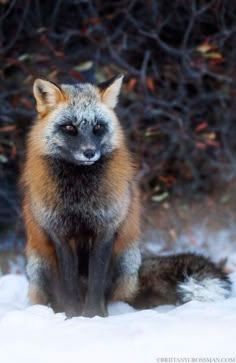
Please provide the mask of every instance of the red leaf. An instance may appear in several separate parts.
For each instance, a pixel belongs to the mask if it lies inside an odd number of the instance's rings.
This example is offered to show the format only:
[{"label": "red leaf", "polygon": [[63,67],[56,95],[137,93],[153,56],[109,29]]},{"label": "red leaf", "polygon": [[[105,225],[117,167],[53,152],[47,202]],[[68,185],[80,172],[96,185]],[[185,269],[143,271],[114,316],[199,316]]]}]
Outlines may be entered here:
[{"label": "red leaf", "polygon": [[209,146],[215,147],[219,147],[220,145],[218,141],[208,139],[207,141],[206,141]]},{"label": "red leaf", "polygon": [[195,129],[195,132],[199,132],[203,130],[208,127],[208,122],[204,121],[198,125]]},{"label": "red leaf", "polygon": [[134,88],[137,82],[137,79],[135,78],[131,78],[126,86],[126,87],[128,91],[132,91]]},{"label": "red leaf", "polygon": [[70,72],[70,75],[74,78],[80,81],[84,81],[84,79],[83,75],[79,72],[75,70],[72,69]]},{"label": "red leaf", "polygon": [[17,150],[15,144],[12,146],[11,153],[11,158],[14,159],[15,159],[15,158],[17,154]]},{"label": "red leaf", "polygon": [[59,58],[64,58],[64,56],[65,56],[63,52],[59,51],[54,51],[55,56]]},{"label": "red leaf", "polygon": [[176,178],[174,176],[170,175],[168,176],[159,176],[158,179],[169,187],[170,187],[174,186],[172,185],[176,183]]},{"label": "red leaf", "polygon": [[155,84],[153,79],[149,77],[148,77],[146,81],[148,89],[152,91],[156,90],[155,89]]},{"label": "red leaf", "polygon": [[195,146],[199,149],[204,150],[206,150],[207,147],[205,143],[199,142],[195,142]]},{"label": "red leaf", "polygon": [[16,130],[16,126],[14,125],[10,126],[8,126],[2,127],[0,128],[0,132],[11,132]]},{"label": "red leaf", "polygon": [[27,109],[32,110],[34,107],[33,106],[29,100],[23,97],[19,99],[21,100],[20,101]]},{"label": "red leaf", "polygon": [[220,58],[213,59],[209,62],[214,65],[215,65],[224,63],[225,59],[222,57]]}]

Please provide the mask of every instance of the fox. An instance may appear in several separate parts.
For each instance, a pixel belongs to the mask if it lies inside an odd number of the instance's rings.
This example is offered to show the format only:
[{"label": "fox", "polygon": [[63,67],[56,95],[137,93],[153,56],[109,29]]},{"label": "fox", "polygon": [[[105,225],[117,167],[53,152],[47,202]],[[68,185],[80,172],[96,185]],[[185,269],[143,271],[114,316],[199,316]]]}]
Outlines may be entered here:
[{"label": "fox", "polygon": [[86,83],[71,85],[62,84],[58,85],[43,79],[35,80],[33,90],[36,102],[37,116],[28,136],[26,146],[26,156],[21,178],[23,197],[22,207],[27,239],[26,251],[27,261],[27,273],[29,280],[29,298],[32,304],[50,305],[55,312],[64,311],[67,317],[83,315],[90,317],[97,315],[107,316],[107,303],[119,300],[127,302],[137,309],[146,309],[165,304],[181,304],[194,299],[202,301],[215,301],[229,297],[232,284],[222,268],[203,256],[188,254],[142,258],[140,250],[140,194],[136,176],[136,166],[134,159],[127,146],[126,138],[120,122],[114,110],[117,103],[124,76],[120,75],[96,86]]},{"label": "fox", "polygon": [[147,309],[154,308],[161,305],[180,305],[193,300],[204,302],[212,302],[221,301],[229,297],[232,292],[232,283],[229,277],[220,264],[213,263],[210,259],[202,255],[191,253],[181,253],[183,254],[162,255],[158,256],[144,257],[140,266],[139,272],[138,283],[136,291],[131,298],[127,302],[136,309]]},{"label": "fox", "polygon": [[[87,317],[100,316],[107,316],[107,301],[129,300],[137,290],[139,269],[141,262],[141,256],[139,244],[140,232],[140,200],[137,182],[135,161],[128,147],[124,131],[115,110],[123,80],[123,75],[118,75],[105,82],[95,85],[89,83],[65,84],[57,84],[45,79],[36,79],[32,87],[36,103],[37,116],[29,132],[26,143],[26,155],[20,182],[22,187],[23,198],[22,207],[27,239],[26,247],[27,273],[29,280],[29,299],[32,304],[50,305],[55,312],[64,311],[67,317],[83,315]],[[86,278],[86,288],[82,282]]]}]

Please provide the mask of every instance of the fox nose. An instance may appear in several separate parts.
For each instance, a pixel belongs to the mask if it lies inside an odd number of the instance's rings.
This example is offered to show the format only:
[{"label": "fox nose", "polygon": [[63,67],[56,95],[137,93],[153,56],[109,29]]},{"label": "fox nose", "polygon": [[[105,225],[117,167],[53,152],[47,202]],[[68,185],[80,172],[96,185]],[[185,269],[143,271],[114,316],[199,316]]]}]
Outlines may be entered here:
[{"label": "fox nose", "polygon": [[86,149],[83,153],[86,158],[88,159],[92,159],[95,155],[96,152],[95,149]]}]

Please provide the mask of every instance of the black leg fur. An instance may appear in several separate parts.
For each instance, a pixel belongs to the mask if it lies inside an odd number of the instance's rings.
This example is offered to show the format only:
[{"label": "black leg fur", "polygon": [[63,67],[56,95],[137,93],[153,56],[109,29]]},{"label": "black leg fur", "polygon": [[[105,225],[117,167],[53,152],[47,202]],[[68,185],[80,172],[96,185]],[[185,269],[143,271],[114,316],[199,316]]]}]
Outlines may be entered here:
[{"label": "black leg fur", "polygon": [[52,238],[56,251],[58,261],[59,273],[59,280],[57,284],[58,285],[59,295],[61,294],[62,305],[67,317],[71,317],[81,315],[82,310],[80,293],[79,288],[79,273],[78,258],[77,253],[74,252],[69,244],[58,238],[57,236],[53,235]]},{"label": "black leg fur", "polygon": [[113,238],[109,239],[106,236],[96,241],[89,257],[89,262],[88,285],[87,292],[83,314],[85,316],[91,317],[96,315],[103,316],[107,316],[107,311],[105,297],[106,283],[107,279],[107,275],[112,253],[113,245]]}]

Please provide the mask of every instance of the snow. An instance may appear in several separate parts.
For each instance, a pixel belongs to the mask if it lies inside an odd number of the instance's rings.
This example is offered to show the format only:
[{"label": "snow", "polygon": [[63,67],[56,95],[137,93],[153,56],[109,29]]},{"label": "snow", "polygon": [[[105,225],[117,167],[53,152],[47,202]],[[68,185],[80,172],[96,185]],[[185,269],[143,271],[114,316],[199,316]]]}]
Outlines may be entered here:
[{"label": "snow", "polygon": [[231,298],[215,303],[205,303],[193,301],[177,307],[171,306],[164,306],[151,310],[136,311],[127,304],[120,302],[109,305],[109,317],[105,318],[95,317],[91,319],[82,317],[67,319],[63,313],[56,314],[48,307],[38,305],[30,306],[27,300],[27,293],[28,283],[24,276],[11,274],[0,277],[0,363],[40,363],[55,362],[59,363],[88,362],[119,362],[140,363],[157,362],[158,358],[204,357],[219,358],[236,356],[235,338],[236,334],[236,272],[230,275],[235,287]]}]

